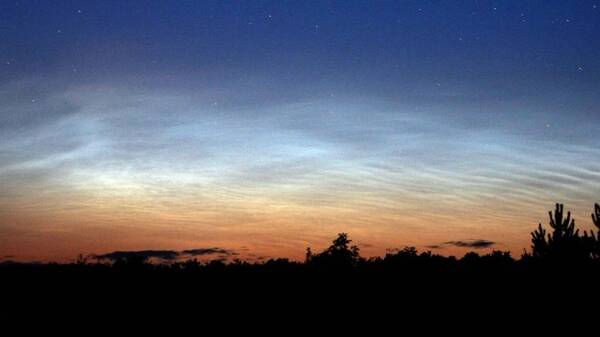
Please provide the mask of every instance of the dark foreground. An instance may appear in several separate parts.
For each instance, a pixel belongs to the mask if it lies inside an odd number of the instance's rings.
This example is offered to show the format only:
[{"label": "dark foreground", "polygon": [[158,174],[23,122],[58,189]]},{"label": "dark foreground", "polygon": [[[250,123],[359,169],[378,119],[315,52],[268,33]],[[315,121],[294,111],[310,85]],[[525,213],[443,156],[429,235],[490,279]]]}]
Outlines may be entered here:
[{"label": "dark foreground", "polygon": [[[264,323],[273,328],[266,320],[313,326],[320,320],[330,324],[337,322],[337,317],[343,317],[345,328],[351,328],[356,324],[382,320],[388,324],[414,324],[425,317],[431,320],[450,319],[464,328],[483,320],[516,328],[520,319],[531,325],[533,317],[544,316],[547,324],[558,314],[560,325],[571,319],[583,319],[586,314],[596,316],[596,304],[600,302],[600,266],[595,260],[585,264],[565,265],[512,259],[505,255],[468,256],[459,260],[404,252],[373,261],[361,261],[355,266],[325,266],[276,260],[260,264],[232,263],[227,265],[217,262],[204,265],[187,263],[173,265],[127,264],[12,265],[0,267],[0,276],[4,288],[3,305],[19,317],[56,315],[68,320],[121,322],[133,324],[141,320],[146,328],[175,319],[205,325],[224,319],[240,324],[240,319]],[[440,322],[430,322],[439,327]],[[598,321],[592,317],[592,325]]]},{"label": "dark foreground", "polygon": [[[260,313],[259,307],[266,306],[270,312],[281,313],[306,307],[326,313],[351,312],[365,314],[405,311],[434,310],[456,315],[456,305],[480,314],[487,310],[505,308],[506,313],[526,315],[566,308],[580,314],[583,308],[600,303],[600,260],[598,235],[590,233],[579,234],[569,214],[563,217],[562,206],[558,206],[551,218],[549,233],[540,226],[532,235],[532,251],[515,260],[508,252],[496,251],[483,255],[471,252],[460,258],[440,256],[408,247],[380,258],[363,259],[357,247],[352,245],[346,234],[340,234],[325,251],[314,254],[308,251],[304,262],[275,259],[259,263],[214,261],[207,263],[192,261],[163,264],[150,263],[144,256],[132,255],[109,262],[88,262],[85,258],[73,264],[30,264],[0,263],[0,280],[2,284],[4,307],[19,308],[26,312],[63,306],[80,311],[109,307],[109,314],[129,315],[147,311],[164,314],[189,314],[182,306],[192,306],[195,313],[250,315]],[[600,207],[596,207],[595,221],[600,214]]]}]

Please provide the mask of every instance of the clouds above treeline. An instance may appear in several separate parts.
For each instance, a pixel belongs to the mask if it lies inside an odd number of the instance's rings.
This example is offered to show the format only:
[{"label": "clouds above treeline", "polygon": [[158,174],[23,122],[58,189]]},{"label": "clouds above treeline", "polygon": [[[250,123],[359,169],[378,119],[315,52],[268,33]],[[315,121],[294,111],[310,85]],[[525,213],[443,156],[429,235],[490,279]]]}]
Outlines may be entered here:
[{"label": "clouds above treeline", "polygon": [[[340,189],[367,190],[385,195],[396,194],[410,199],[454,193],[459,202],[473,202],[494,197],[514,206],[536,203],[540,196],[564,200],[592,198],[599,189],[600,166],[596,161],[600,150],[592,145],[597,124],[575,119],[559,112],[535,113],[520,112],[523,118],[517,118],[516,107],[502,103],[488,103],[485,111],[468,103],[468,93],[442,109],[435,104],[408,104],[388,98],[337,96],[301,101],[292,100],[257,104],[228,104],[229,100],[236,101],[237,91],[234,85],[215,92],[207,83],[197,82],[179,90],[151,87],[129,87],[123,83],[69,86],[64,84],[21,82],[3,86],[0,92],[6,99],[0,109],[0,173],[6,195],[15,195],[26,189],[47,185],[57,188],[92,190],[141,186],[152,187],[153,181],[168,180],[161,188],[183,190],[191,184],[230,186],[240,191],[260,188],[275,194],[284,185],[336,199]],[[266,89],[255,88],[255,94],[260,96]]]},{"label": "clouds above treeline", "polygon": [[[17,255],[28,249],[34,256],[41,246],[58,255],[64,250],[111,251],[113,247],[233,247],[252,242],[263,249],[256,256],[278,256],[274,250],[301,256],[309,243],[323,243],[340,230],[374,246],[363,249],[433,243],[446,249],[492,248],[500,242],[520,251],[528,242],[528,229],[557,201],[567,204],[578,219],[589,218],[589,210],[600,194],[600,98],[598,44],[597,14],[586,3],[558,1],[528,3],[519,8],[479,2],[391,2],[365,8],[363,3],[342,4],[273,2],[268,5],[192,2],[104,2],[92,4],[35,4],[8,2],[0,4],[6,30],[0,45],[0,216],[0,255]],[[177,259],[186,254],[182,251],[149,251],[148,258]],[[571,22],[552,23],[565,14]],[[474,237],[488,240],[448,240]],[[88,250],[78,244],[99,245]]]}]

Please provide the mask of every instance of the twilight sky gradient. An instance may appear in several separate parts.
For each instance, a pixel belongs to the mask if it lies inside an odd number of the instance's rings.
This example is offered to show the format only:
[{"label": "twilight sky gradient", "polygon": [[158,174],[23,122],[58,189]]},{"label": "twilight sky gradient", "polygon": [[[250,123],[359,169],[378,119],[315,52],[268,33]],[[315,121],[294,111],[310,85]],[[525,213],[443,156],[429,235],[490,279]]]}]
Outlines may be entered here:
[{"label": "twilight sky gradient", "polygon": [[443,254],[461,254],[467,249],[455,241],[488,240],[496,243],[486,249],[510,250],[517,256],[529,245],[529,233],[558,201],[574,212],[579,226],[589,229],[593,203],[600,201],[600,1],[243,1],[40,1],[0,0],[0,259],[69,261],[79,253],[104,253],[117,250],[165,249],[182,250],[216,247],[237,252],[246,259],[280,256],[301,259],[307,246],[320,250],[340,231],[348,232],[366,256],[382,254],[388,249],[411,245]]}]

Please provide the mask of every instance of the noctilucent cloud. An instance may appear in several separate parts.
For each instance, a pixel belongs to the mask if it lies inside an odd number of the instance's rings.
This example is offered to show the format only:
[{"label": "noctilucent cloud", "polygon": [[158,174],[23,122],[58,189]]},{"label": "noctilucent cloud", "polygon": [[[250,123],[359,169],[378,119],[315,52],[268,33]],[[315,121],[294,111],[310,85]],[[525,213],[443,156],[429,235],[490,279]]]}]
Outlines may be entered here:
[{"label": "noctilucent cloud", "polygon": [[516,256],[529,246],[529,234],[557,201],[567,204],[582,228],[589,228],[593,203],[600,201],[600,1],[84,1],[11,1],[0,1],[0,260],[69,260],[80,254],[149,249],[234,251],[248,260],[277,256],[301,259],[307,246],[320,250],[339,232],[348,232],[367,257],[408,245],[446,255],[464,253],[465,249],[511,250]]}]

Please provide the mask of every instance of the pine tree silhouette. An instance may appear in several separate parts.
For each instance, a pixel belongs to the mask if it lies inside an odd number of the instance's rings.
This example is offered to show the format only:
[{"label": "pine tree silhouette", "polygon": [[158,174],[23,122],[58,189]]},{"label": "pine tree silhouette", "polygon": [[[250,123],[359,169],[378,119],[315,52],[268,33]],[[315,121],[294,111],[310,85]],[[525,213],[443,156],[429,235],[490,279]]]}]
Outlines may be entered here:
[{"label": "pine tree silhouette", "polygon": [[589,250],[585,247],[587,246],[585,238],[579,235],[579,231],[575,226],[575,220],[571,218],[571,213],[567,211],[567,217],[564,216],[564,206],[561,204],[556,204],[554,214],[550,210],[549,215],[550,220],[549,225],[552,230],[552,233],[547,233],[540,223],[537,230],[531,233],[533,257],[555,260],[582,260],[590,257]]},{"label": "pine tree silhouette", "polygon": [[589,250],[591,257],[595,259],[600,258],[600,205],[596,203],[594,212],[591,216],[594,224],[597,229],[597,233],[595,235],[593,230],[590,230],[590,233],[588,235],[587,231],[584,231],[584,239]]}]

